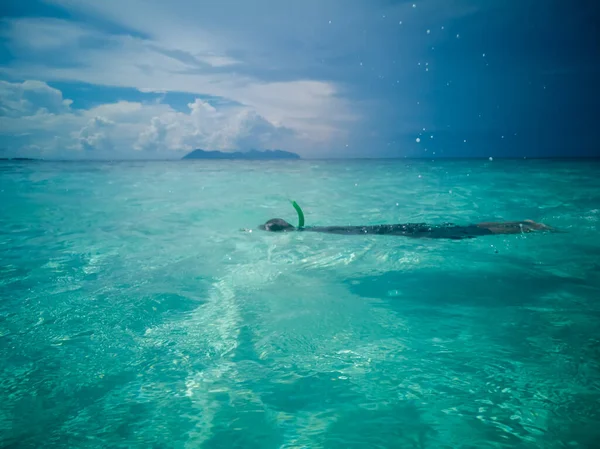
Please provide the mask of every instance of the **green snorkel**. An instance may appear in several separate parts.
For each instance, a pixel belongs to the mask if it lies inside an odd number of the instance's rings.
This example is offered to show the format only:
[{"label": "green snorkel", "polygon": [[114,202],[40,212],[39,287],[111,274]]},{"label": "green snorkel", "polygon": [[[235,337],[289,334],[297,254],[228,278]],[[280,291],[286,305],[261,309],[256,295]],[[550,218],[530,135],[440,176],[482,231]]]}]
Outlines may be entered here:
[{"label": "green snorkel", "polygon": [[299,205],[298,205],[296,201],[291,201],[292,204],[298,215],[299,222],[298,223],[298,229],[302,229],[304,227],[305,221],[303,212]]}]

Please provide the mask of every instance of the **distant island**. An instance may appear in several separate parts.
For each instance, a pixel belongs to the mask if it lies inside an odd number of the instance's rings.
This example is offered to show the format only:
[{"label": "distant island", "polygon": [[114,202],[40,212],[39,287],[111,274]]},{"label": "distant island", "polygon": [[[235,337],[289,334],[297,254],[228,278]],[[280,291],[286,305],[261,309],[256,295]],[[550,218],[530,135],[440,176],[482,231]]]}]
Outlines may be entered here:
[{"label": "distant island", "polygon": [[182,159],[216,159],[239,160],[296,160],[301,158],[298,154],[280,150],[266,150],[264,151],[252,150],[245,152],[231,152],[211,151],[207,151],[200,149],[196,149],[183,157]]}]

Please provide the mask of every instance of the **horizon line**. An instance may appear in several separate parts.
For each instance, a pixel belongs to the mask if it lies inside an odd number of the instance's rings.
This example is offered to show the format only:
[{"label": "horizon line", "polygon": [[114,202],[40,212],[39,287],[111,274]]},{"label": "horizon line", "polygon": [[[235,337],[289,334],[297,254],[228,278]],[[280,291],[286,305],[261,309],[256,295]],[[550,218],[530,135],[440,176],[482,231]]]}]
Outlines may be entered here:
[{"label": "horizon line", "polygon": [[[214,162],[224,161],[233,162],[282,162],[321,161],[384,160],[414,160],[435,162],[437,160],[490,160],[489,156],[445,156],[433,158],[427,157],[417,157],[399,156],[397,157],[314,157],[294,159],[240,159],[218,158],[196,159],[173,158],[157,159],[138,159],[134,158],[104,159],[64,159],[42,158],[18,157],[0,157],[0,161],[27,162],[175,162],[196,163],[200,161],[205,162],[209,161]],[[506,157],[500,156],[492,156],[492,161],[497,160],[599,160],[600,156],[510,156]]]}]

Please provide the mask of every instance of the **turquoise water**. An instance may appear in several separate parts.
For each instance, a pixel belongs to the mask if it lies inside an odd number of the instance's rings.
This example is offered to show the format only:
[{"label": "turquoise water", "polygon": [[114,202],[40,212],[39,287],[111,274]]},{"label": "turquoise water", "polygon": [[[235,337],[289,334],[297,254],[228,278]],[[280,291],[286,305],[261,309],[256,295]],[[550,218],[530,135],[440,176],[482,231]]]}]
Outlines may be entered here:
[{"label": "turquoise water", "polygon": [[[600,439],[600,163],[591,161],[401,161],[204,162],[36,163],[0,163],[0,447],[291,448],[592,448]],[[346,236],[306,233],[275,234],[243,231],[276,216],[296,223],[295,211],[287,199],[296,199],[306,212],[307,225],[370,224],[415,221],[469,223],[478,221],[535,219],[566,231],[562,234],[494,236],[462,241],[422,240],[385,236]]]}]

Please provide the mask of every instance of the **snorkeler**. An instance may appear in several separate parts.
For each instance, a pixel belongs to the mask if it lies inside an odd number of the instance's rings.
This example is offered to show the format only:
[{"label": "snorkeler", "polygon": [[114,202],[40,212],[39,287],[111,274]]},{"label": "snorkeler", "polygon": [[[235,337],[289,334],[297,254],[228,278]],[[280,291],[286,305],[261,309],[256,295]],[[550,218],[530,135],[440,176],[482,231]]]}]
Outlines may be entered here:
[{"label": "snorkeler", "polygon": [[431,225],[424,223],[414,223],[383,225],[351,226],[322,226],[304,227],[304,214],[297,203],[293,201],[293,205],[299,215],[299,226],[295,227],[281,218],[269,219],[265,224],[260,226],[259,229],[271,232],[288,232],[295,231],[328,233],[332,234],[353,235],[368,234],[402,236],[417,238],[434,238],[457,239],[475,238],[480,236],[500,234],[517,234],[541,231],[554,231],[554,229],[546,225],[529,220],[508,222],[487,222],[463,226],[450,223],[444,223],[440,225]]}]

